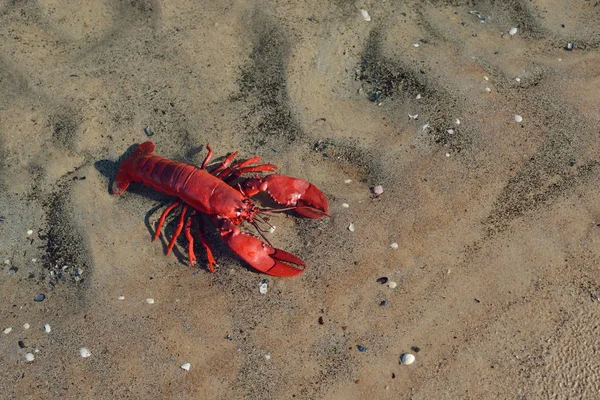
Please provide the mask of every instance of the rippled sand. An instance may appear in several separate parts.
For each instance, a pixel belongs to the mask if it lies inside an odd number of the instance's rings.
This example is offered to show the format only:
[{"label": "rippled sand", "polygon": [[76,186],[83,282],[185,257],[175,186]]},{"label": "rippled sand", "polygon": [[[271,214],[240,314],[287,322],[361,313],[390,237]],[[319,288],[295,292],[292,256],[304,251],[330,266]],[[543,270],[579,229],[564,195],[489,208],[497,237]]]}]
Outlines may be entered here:
[{"label": "rippled sand", "polygon": [[[0,398],[265,399],[483,399],[594,398],[600,396],[597,354],[600,349],[599,306],[600,210],[599,71],[600,19],[596,2],[514,1],[362,1],[358,2],[156,1],[0,1],[0,11],[0,330],[13,329],[0,337]],[[251,271],[212,232],[209,237],[219,264],[216,274],[208,273],[201,245],[198,268],[186,265],[186,240],[181,239],[174,256],[162,254],[176,223],[171,221],[161,243],[151,243],[155,224],[169,198],[137,184],[118,198],[108,191],[121,156],[146,139],[149,126],[159,155],[200,165],[210,142],[218,158],[237,150],[244,159],[256,155],[280,167],[280,173],[305,178],[320,187],[329,199],[332,218],[316,221],[282,215],[272,216],[274,244],[303,258],[309,266],[297,279],[269,278],[268,294],[258,293],[264,275]],[[407,351],[417,356],[414,365],[400,366],[399,356]],[[382,276],[399,284],[394,290],[376,281]],[[378,184],[385,190],[377,197],[370,191]],[[82,346],[92,355],[82,359]],[[372,18],[365,22],[361,8]],[[46,300],[33,301],[42,292]]]}]

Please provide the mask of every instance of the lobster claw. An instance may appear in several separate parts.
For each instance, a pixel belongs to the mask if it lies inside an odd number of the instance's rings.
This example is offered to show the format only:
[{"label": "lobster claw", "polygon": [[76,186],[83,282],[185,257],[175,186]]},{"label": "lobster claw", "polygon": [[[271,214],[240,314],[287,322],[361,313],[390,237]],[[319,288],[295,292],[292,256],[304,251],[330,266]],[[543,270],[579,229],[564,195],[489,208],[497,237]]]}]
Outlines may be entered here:
[{"label": "lobster claw", "polygon": [[241,190],[246,196],[250,197],[260,192],[267,192],[273,200],[282,205],[294,208],[297,213],[309,218],[321,218],[327,215],[328,207],[328,203],[323,193],[315,186],[304,180],[283,175],[272,174],[263,178],[259,176],[249,179],[240,185]]},{"label": "lobster claw", "polygon": [[230,220],[221,216],[217,221],[217,225],[222,239],[232,250],[252,267],[264,273],[275,276],[284,277],[292,277],[300,274],[305,270],[286,264],[292,263],[302,267],[306,267],[305,263],[300,259],[292,254],[270,246],[252,235],[241,232],[237,226]]}]

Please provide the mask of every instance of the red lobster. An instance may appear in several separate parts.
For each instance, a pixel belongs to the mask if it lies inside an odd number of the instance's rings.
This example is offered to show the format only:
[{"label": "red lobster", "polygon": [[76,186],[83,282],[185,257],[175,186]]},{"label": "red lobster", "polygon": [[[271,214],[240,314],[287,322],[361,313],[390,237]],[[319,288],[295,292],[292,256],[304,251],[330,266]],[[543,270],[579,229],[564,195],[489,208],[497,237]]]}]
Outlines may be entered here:
[{"label": "red lobster", "polygon": [[[211,147],[207,145],[208,153],[200,168],[171,160],[153,154],[156,145],[149,141],[139,145],[132,155],[121,162],[112,190],[115,195],[123,193],[132,181],[140,182],[170,196],[179,198],[163,212],[159,220],[153,240],[156,241],[167,216],[177,205],[182,205],[182,210],[175,232],[168,245],[166,253],[168,256],[174,246],[177,238],[183,230],[188,241],[188,251],[190,264],[195,265],[194,241],[191,231],[191,217],[196,212],[212,216],[223,240],[232,250],[255,269],[274,276],[289,277],[301,274],[304,270],[288,264],[306,267],[305,263],[295,255],[273,247],[254,236],[240,231],[238,227],[242,222],[247,221],[257,226],[254,220],[258,214],[276,211],[293,210],[303,216],[310,218],[321,218],[327,215],[328,205],[326,198],[318,188],[306,181],[282,175],[255,176],[240,183],[234,188],[231,183],[245,173],[272,171],[278,167],[271,164],[253,165],[259,163],[260,158],[256,157],[231,165],[238,152],[231,154],[211,172],[207,172],[206,168],[213,154]],[[274,201],[286,207],[280,210],[258,208],[249,198],[260,192],[267,192]],[[210,270],[214,272],[215,261],[207,241],[201,231],[198,236],[206,251]],[[189,207],[191,212],[185,217]]]}]

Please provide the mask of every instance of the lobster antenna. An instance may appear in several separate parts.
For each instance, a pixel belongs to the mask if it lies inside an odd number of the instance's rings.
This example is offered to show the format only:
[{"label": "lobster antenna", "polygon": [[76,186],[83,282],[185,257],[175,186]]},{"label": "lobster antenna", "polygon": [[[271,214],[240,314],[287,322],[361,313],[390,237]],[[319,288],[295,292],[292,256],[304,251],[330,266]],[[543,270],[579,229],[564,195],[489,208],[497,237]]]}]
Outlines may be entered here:
[{"label": "lobster antenna", "polygon": [[259,212],[264,213],[268,213],[266,212],[272,213],[276,213],[286,211],[299,209],[300,208],[309,209],[314,212],[321,214],[325,216],[330,217],[330,215],[316,208],[308,206],[293,206],[295,207],[291,207],[279,209],[259,209]]},{"label": "lobster antenna", "polygon": [[269,246],[273,247],[269,240],[267,239],[261,230],[256,223],[254,221],[250,223],[256,228],[256,229],[260,235],[265,241]]}]

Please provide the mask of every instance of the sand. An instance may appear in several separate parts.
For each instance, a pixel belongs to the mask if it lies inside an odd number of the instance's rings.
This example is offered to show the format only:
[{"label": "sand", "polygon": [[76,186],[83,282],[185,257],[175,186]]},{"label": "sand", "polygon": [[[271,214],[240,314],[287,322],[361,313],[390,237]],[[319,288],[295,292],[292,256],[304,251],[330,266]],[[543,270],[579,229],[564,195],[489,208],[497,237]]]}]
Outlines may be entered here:
[{"label": "sand", "polygon": [[[594,2],[495,1],[308,1],[17,1],[1,0],[0,11],[0,332],[0,363],[0,398],[5,399],[538,399],[600,398],[599,350],[600,143],[598,3]],[[187,265],[187,242],[182,237],[170,257],[163,253],[177,222],[174,214],[159,242],[151,243],[156,221],[171,198],[136,183],[118,198],[109,189],[122,156],[150,137],[162,156],[199,166],[210,142],[217,162],[232,151],[278,165],[280,173],[306,179],[321,189],[329,199],[331,218],[311,220],[283,214],[273,216],[273,244],[302,258],[309,265],[299,278],[273,278],[252,270],[221,242],[213,229],[208,236],[219,265],[215,274],[208,272],[203,248],[197,244],[198,266]],[[400,365],[401,354],[414,353],[414,364]],[[376,281],[383,276],[398,284],[394,290]],[[268,293],[260,294],[259,285],[268,277]],[[371,193],[380,184],[384,193]]]}]

